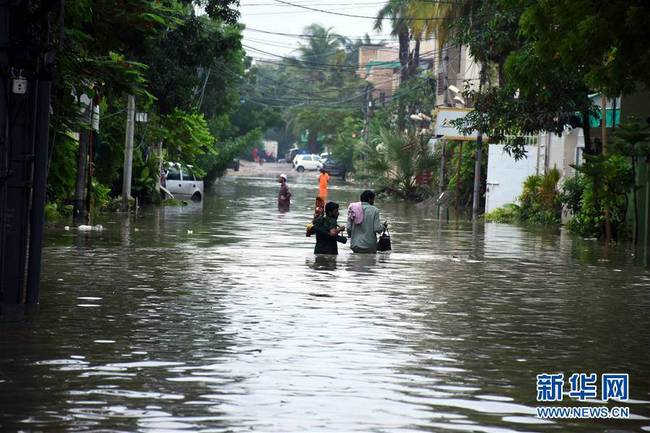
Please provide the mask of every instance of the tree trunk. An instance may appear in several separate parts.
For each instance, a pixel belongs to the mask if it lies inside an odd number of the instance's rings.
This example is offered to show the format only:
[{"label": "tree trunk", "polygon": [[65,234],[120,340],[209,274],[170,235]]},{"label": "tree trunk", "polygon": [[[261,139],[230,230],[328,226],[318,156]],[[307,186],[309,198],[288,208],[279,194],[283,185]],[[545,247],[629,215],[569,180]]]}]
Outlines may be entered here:
[{"label": "tree trunk", "polygon": [[316,154],[318,153],[317,132],[315,131],[310,129],[309,131],[308,138],[308,150],[309,148],[311,154]]},{"label": "tree trunk", "polygon": [[415,76],[417,72],[417,68],[419,67],[420,53],[420,44],[421,42],[419,37],[416,39],[413,57],[409,76],[411,77]]},{"label": "tree trunk", "polygon": [[639,215],[638,211],[637,190],[636,179],[637,175],[637,171],[636,156],[633,156],[632,159],[633,183],[633,188],[632,192],[633,196],[632,198],[633,202],[634,222],[633,235],[633,245],[637,246],[638,240],[638,235]]},{"label": "tree trunk", "polygon": [[[409,43],[410,41],[408,29],[403,29],[398,32],[399,48],[399,58],[401,67],[400,72],[400,87],[408,80],[409,74]],[[405,107],[402,98],[398,98],[398,114],[397,125],[400,132],[404,130],[405,124]]]},{"label": "tree trunk", "polygon": [[399,59],[401,67],[400,74],[400,85],[404,83],[408,79],[409,53],[409,48],[410,42],[409,33],[407,29],[403,29],[398,32],[399,50]]}]

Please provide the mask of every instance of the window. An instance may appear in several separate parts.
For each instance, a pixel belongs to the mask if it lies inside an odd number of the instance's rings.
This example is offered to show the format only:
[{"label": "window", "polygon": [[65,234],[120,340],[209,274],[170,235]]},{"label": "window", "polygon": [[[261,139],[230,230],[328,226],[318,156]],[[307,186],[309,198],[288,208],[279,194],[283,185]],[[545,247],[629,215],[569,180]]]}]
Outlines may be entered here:
[{"label": "window", "polygon": [[184,180],[189,180],[189,178],[187,168],[183,167],[181,168],[182,178]]},{"label": "window", "polygon": [[439,73],[438,75],[437,84],[437,94],[442,96],[445,92],[445,77],[443,73]]},{"label": "window", "polygon": [[168,170],[167,176],[167,180],[180,180],[180,173],[176,167],[169,167]]}]

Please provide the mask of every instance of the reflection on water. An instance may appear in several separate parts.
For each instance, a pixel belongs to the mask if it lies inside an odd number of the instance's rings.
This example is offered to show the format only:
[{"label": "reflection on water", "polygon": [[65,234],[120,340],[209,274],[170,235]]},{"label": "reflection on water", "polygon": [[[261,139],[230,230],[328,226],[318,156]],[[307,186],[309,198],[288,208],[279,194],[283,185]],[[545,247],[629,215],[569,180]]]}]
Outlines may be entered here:
[{"label": "reflection on water", "polygon": [[[290,213],[276,212],[277,183],[266,179],[223,179],[203,203],[176,208],[148,209],[128,221],[118,216],[106,216],[103,232],[79,232],[48,228],[41,310],[26,322],[0,323],[0,431],[339,431],[590,432],[626,432],[650,430],[650,338],[649,333],[650,273],[635,264],[623,247],[606,251],[596,242],[576,240],[564,234],[493,224],[442,223],[406,204],[378,204],[391,223],[393,252],[374,255],[354,255],[342,244],[339,257],[313,256],[313,238],[304,237],[304,227],[310,218],[316,185],[292,183],[293,201]],[[535,418],[535,375],[544,372],[630,372],[632,420],[546,421]],[[329,197],[343,204],[356,199],[357,189],[336,184]]]}]

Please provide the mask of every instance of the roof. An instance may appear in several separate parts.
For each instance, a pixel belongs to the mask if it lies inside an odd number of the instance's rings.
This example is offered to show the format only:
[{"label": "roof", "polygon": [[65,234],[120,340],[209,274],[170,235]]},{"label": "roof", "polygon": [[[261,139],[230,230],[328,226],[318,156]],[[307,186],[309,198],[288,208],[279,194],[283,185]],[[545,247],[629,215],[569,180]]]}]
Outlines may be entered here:
[{"label": "roof", "polygon": [[397,69],[396,68],[401,68],[401,65],[399,61],[369,61],[364,67],[368,70],[372,68]]}]

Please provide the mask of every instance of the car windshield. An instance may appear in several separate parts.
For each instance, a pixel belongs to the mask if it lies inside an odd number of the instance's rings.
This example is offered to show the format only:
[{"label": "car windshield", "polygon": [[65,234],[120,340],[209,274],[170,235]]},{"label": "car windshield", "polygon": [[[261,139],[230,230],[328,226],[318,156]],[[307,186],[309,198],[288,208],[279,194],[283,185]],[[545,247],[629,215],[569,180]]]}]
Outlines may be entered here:
[{"label": "car windshield", "polygon": [[171,167],[168,167],[167,177],[166,175],[167,180],[180,180],[180,173],[176,166],[170,166]]}]

